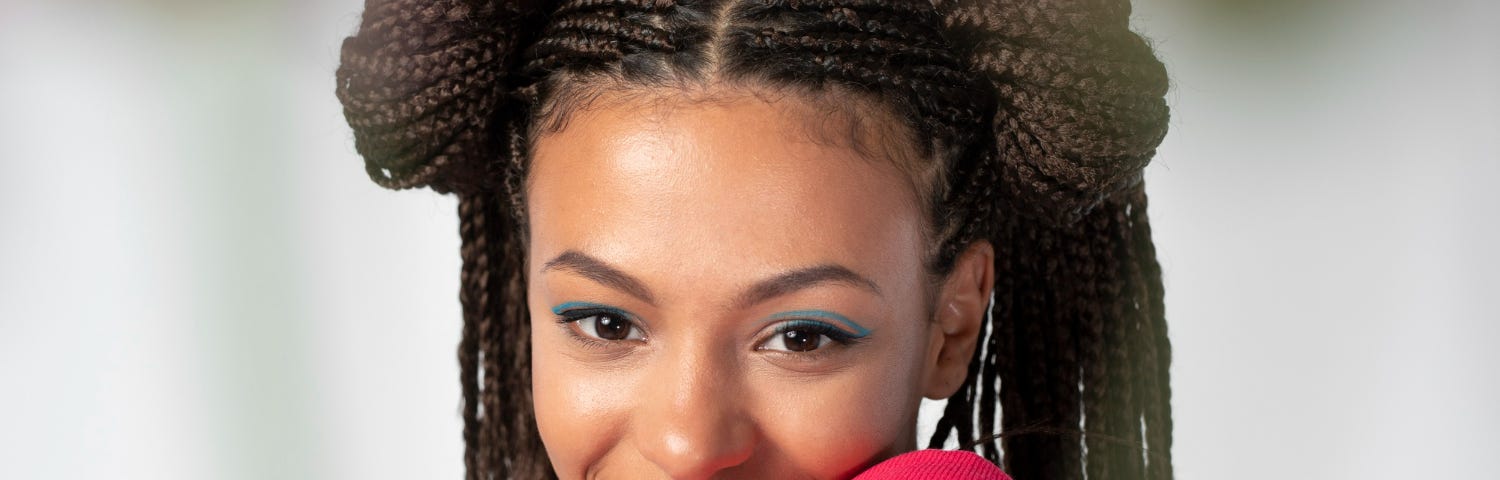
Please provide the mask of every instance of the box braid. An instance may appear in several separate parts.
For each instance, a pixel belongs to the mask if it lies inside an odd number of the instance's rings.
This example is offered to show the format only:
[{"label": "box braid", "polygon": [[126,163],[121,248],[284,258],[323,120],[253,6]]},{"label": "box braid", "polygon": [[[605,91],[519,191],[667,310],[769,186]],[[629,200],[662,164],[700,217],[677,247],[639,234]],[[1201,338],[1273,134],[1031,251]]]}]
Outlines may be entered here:
[{"label": "box braid", "polygon": [[910,166],[933,222],[929,274],[939,278],[950,270],[959,250],[976,239],[989,239],[996,248],[994,303],[964,384],[950,399],[928,446],[941,447],[951,439],[1004,466],[1015,478],[1171,479],[1170,352],[1163,312],[1161,272],[1154,256],[1141,171],[1166,133],[1165,70],[1144,40],[1128,29],[1129,0],[1028,2],[1007,0],[368,0],[359,31],[344,42],[337,91],[370,177],[386,188],[426,187],[459,195],[464,333],[459,349],[468,479],[553,477],[530,410],[529,320],[525,295],[525,210],[523,192],[530,140],[605,89],[666,87],[713,81],[787,89],[815,98],[853,99],[899,120],[927,164]]},{"label": "box braid", "polygon": [[538,34],[539,7],[519,2],[500,3],[476,0],[397,0],[368,2],[357,34],[344,40],[337,74],[337,93],[355,135],[356,150],[365,158],[368,175],[379,185],[400,189],[424,186],[458,194],[462,265],[460,298],[464,314],[459,357],[467,479],[544,478],[552,475],[536,431],[530,401],[529,326],[524,299],[523,239],[504,200],[493,193],[505,185],[505,170],[487,159],[503,157],[509,147],[504,134],[517,108],[505,92],[510,88],[520,48]]}]

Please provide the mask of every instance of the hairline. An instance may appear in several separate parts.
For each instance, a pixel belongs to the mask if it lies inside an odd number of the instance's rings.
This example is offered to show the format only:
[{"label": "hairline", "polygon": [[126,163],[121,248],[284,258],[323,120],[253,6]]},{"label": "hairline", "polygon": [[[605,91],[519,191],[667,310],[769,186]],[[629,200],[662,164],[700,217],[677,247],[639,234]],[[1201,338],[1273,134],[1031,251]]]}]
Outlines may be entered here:
[{"label": "hairline", "polygon": [[[571,120],[594,111],[634,103],[649,105],[658,119],[668,110],[692,105],[726,103],[749,96],[772,105],[788,101],[831,115],[803,115],[804,138],[822,146],[842,146],[855,151],[856,156],[877,166],[895,167],[907,185],[922,218],[923,263],[929,286],[935,286],[943,276],[934,263],[949,232],[942,231],[946,223],[935,217],[934,207],[946,193],[947,170],[943,150],[937,147],[924,158],[917,134],[884,102],[869,94],[854,91],[833,83],[817,88],[791,82],[759,81],[717,77],[711,80],[682,79],[674,75],[666,79],[626,80],[613,73],[573,74],[569,72],[557,72],[546,80],[551,89],[544,102],[534,107],[525,131],[525,171],[529,172],[539,138],[565,130]],[[521,197],[527,196],[531,182],[529,173],[523,179]],[[523,236],[529,237],[529,225],[523,225]]]}]

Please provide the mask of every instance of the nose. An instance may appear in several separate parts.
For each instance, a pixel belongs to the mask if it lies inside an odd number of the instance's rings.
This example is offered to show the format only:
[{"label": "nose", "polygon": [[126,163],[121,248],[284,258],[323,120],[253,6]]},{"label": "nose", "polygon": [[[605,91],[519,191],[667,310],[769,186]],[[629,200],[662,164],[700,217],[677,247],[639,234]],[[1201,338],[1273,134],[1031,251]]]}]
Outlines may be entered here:
[{"label": "nose", "polygon": [[757,433],[753,420],[747,417],[731,369],[723,362],[701,356],[697,358],[662,358],[653,365],[647,386],[638,398],[641,402],[636,409],[633,427],[636,444],[642,455],[674,480],[699,480],[709,478],[719,472],[742,464],[750,458],[756,447]]}]

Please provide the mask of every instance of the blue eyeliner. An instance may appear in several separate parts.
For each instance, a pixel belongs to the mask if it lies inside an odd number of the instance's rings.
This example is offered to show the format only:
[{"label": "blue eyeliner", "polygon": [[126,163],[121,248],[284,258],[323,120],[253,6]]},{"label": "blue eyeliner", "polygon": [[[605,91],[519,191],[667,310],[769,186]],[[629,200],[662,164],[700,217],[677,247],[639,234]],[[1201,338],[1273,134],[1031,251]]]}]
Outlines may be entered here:
[{"label": "blue eyeliner", "polygon": [[778,313],[769,317],[768,320],[773,320],[787,318],[820,318],[834,320],[853,330],[851,338],[862,338],[868,335],[871,331],[855,322],[842,315],[832,312],[821,310],[797,310]]},{"label": "blue eyeliner", "polygon": [[567,302],[551,307],[554,314],[560,315],[569,310],[583,308],[608,310],[618,312],[623,315],[634,318],[635,316],[629,312],[619,308],[606,305],[588,302],[580,302],[575,301],[571,302]]}]

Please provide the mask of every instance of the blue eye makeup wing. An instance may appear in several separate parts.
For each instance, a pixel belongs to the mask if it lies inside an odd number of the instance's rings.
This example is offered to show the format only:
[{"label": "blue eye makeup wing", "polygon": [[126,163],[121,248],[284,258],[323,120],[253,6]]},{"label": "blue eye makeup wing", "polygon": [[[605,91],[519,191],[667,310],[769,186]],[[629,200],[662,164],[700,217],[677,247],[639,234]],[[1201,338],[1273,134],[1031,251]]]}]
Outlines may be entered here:
[{"label": "blue eye makeup wing", "polygon": [[559,315],[569,310],[582,309],[596,309],[614,311],[620,314],[633,317],[630,313],[615,307],[607,305],[588,302],[584,302],[570,301],[552,307],[552,312]]},{"label": "blue eye makeup wing", "polygon": [[838,323],[850,330],[850,333],[853,338],[861,338],[867,336],[872,331],[842,315],[836,313],[823,310],[797,310],[778,313],[771,316],[770,319],[797,318],[807,319],[811,318],[831,320]]}]

